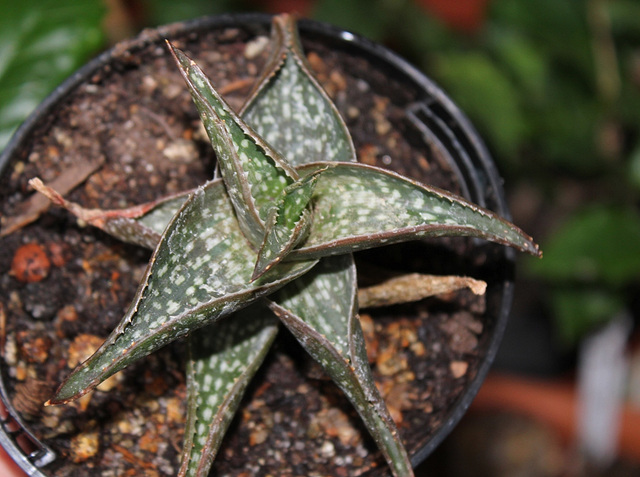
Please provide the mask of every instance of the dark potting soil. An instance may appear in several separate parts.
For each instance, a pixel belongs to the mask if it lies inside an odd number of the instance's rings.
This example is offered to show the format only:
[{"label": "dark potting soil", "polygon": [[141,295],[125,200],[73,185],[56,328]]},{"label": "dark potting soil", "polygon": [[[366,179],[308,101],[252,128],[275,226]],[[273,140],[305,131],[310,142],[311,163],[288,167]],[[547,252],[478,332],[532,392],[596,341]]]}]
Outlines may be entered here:
[{"label": "dark potting soil", "polygon": [[[3,373],[11,400],[36,435],[59,455],[43,472],[57,476],[174,475],[177,471],[185,417],[184,344],[173,344],[114,376],[89,395],[66,406],[42,407],[71,369],[89,355],[118,323],[134,294],[150,254],[141,248],[125,245],[92,228],[84,228],[62,210],[51,208],[33,223],[0,240],[0,307]],[[0,182],[0,204],[3,220],[20,214],[31,193],[26,182],[37,175],[47,183],[67,172],[71,177],[87,159],[95,163],[95,170],[67,196],[87,207],[115,208],[139,203],[196,186],[210,178],[215,160],[184,83],[163,44],[158,43],[133,51],[121,48],[115,62],[90,78],[36,132],[30,145],[6,168]],[[214,464],[213,476],[346,476],[386,474],[386,464],[346,399],[284,329],[251,387]],[[376,381],[411,453],[419,449],[442,423],[476,372],[488,340],[484,318],[486,301],[465,291],[411,304],[362,311],[362,320]],[[406,119],[405,108],[416,96],[413,90],[372,67],[367,61],[307,40],[305,46],[310,64],[346,119],[362,162],[387,167],[422,181],[459,193],[454,175]],[[495,246],[458,239],[411,243],[357,254],[362,284],[368,285],[400,272],[467,274],[490,280],[484,267]],[[175,44],[196,59],[234,108],[240,107],[266,59],[265,31],[227,30],[175,38]]]}]

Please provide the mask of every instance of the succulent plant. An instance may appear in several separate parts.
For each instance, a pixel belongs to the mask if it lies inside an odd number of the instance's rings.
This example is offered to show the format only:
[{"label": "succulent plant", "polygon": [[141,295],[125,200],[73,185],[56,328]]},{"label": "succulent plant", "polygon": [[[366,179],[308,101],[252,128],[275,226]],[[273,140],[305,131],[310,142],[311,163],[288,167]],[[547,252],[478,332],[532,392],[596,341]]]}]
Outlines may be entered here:
[{"label": "succulent plant", "polygon": [[62,404],[78,398],[127,365],[180,338],[187,338],[189,357],[187,367],[188,412],[180,475],[207,475],[226,430],[239,405],[245,389],[276,337],[280,320],[343,391],[354,405],[396,476],[414,475],[395,425],[373,381],[358,315],[358,296],[353,251],[427,237],[457,235],[484,238],[539,256],[538,246],[516,226],[466,200],[381,169],[357,163],[351,137],[335,106],[311,73],[299,43],[294,20],[285,15],[274,18],[271,56],[263,75],[239,114],[229,107],[196,64],[178,49],[168,44],[194,100],[219,162],[213,179],[197,189],[124,210],[88,210],[66,200],[34,178],[33,186],[89,223],[121,239],[154,250],[144,277],[124,318],[99,349],[67,378],[47,405]]}]

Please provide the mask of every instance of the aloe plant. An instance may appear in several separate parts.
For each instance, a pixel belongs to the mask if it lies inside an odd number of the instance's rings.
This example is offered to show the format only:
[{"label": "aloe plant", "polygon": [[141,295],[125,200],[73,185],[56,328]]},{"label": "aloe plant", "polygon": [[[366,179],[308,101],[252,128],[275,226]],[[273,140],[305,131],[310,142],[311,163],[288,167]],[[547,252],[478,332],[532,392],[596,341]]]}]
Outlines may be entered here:
[{"label": "aloe plant", "polygon": [[92,357],[76,368],[47,404],[63,404],[84,395],[108,377],[172,341],[186,337],[189,356],[187,368],[188,412],[180,475],[207,475],[225,432],[238,407],[245,388],[261,364],[278,331],[278,320],[285,325],[349,398],[384,455],[394,476],[413,476],[410,462],[394,423],[374,383],[359,322],[357,288],[353,251],[430,236],[459,235],[485,238],[539,256],[538,246],[521,230],[496,215],[454,195],[421,184],[391,172],[357,163],[351,137],[337,110],[310,71],[301,48],[293,19],[285,15],[274,18],[271,59],[243,109],[236,114],[227,104],[196,64],[178,49],[168,44],[196,105],[218,159],[219,176],[196,189],[124,210],[88,210],[69,202],[34,178],[33,186],[86,221],[123,240],[153,249],[151,260],[137,294],[121,322]]}]

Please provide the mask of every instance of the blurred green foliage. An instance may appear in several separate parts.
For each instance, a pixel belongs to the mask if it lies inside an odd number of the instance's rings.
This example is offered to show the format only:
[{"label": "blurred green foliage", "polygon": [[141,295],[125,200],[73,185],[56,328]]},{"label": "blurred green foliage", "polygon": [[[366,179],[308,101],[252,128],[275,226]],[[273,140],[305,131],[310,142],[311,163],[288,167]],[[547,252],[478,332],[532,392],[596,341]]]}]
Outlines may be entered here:
[{"label": "blurred green foliage", "polygon": [[101,23],[106,9],[102,0],[34,0],[2,1],[0,19],[0,151],[4,148],[14,130],[37,105],[58,85],[103,45],[103,34]]},{"label": "blurred green foliage", "polygon": [[[544,260],[526,265],[526,272],[549,285],[550,303],[562,337],[572,344],[595,324],[601,323],[628,306],[640,280],[640,218],[637,207],[640,199],[640,2],[633,0],[491,0],[483,26],[474,32],[456,32],[411,0],[315,0],[310,16],[365,35],[397,50],[442,85],[474,123],[494,153],[509,187],[525,181],[539,190],[545,199],[541,208],[550,230],[529,230],[543,242]],[[100,24],[104,11],[102,0],[9,2],[5,1],[0,27],[0,149],[23,116],[102,43]],[[120,3],[136,16],[135,29],[222,12],[270,9],[287,2],[251,0],[133,0]],[[564,204],[561,214],[555,208],[567,180],[592,189],[580,195],[585,203]]]},{"label": "blurred green foliage", "polygon": [[598,204],[580,210],[567,220],[546,242],[544,260],[530,261],[527,267],[530,273],[547,281],[550,285],[551,304],[553,308],[560,338],[566,343],[575,343],[594,327],[608,321],[626,308],[634,293],[632,285],[640,279],[640,222],[637,211],[632,207],[609,206]]},{"label": "blurred green foliage", "polygon": [[611,287],[619,287],[637,278],[640,274],[640,223],[637,219],[637,212],[630,208],[610,207],[599,205],[581,211],[570,218],[547,242],[545,250],[545,259],[530,263],[529,269],[533,272],[555,281],[591,284],[597,283]]}]

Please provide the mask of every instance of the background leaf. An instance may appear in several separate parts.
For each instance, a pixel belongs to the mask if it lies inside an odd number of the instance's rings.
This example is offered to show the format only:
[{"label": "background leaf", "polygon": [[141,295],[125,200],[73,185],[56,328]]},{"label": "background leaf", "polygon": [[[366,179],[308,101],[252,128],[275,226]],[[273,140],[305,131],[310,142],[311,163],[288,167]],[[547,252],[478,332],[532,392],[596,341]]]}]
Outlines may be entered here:
[{"label": "background leaf", "polygon": [[48,94],[103,45],[103,35],[101,25],[106,10],[103,0],[26,0],[3,2],[0,17],[0,98],[0,151],[6,145],[13,131],[42,100]]},{"label": "background leaf", "polygon": [[487,56],[477,52],[448,52],[438,56],[436,66],[440,80],[446,84],[450,92],[464,111],[475,119],[487,135],[491,143],[505,156],[513,155],[527,134],[526,123],[516,88],[502,70]]},{"label": "background leaf", "polygon": [[595,328],[604,324],[615,317],[625,309],[624,296],[602,287],[578,288],[556,287],[551,292],[551,302],[554,308],[557,329],[560,341],[564,345],[574,343],[586,335]]},{"label": "background leaf", "polygon": [[564,224],[544,246],[545,260],[529,262],[529,270],[539,276],[556,283],[560,281],[577,283],[599,283],[618,286],[630,281],[640,278],[640,215],[634,210],[626,208],[598,206],[583,210]]}]

